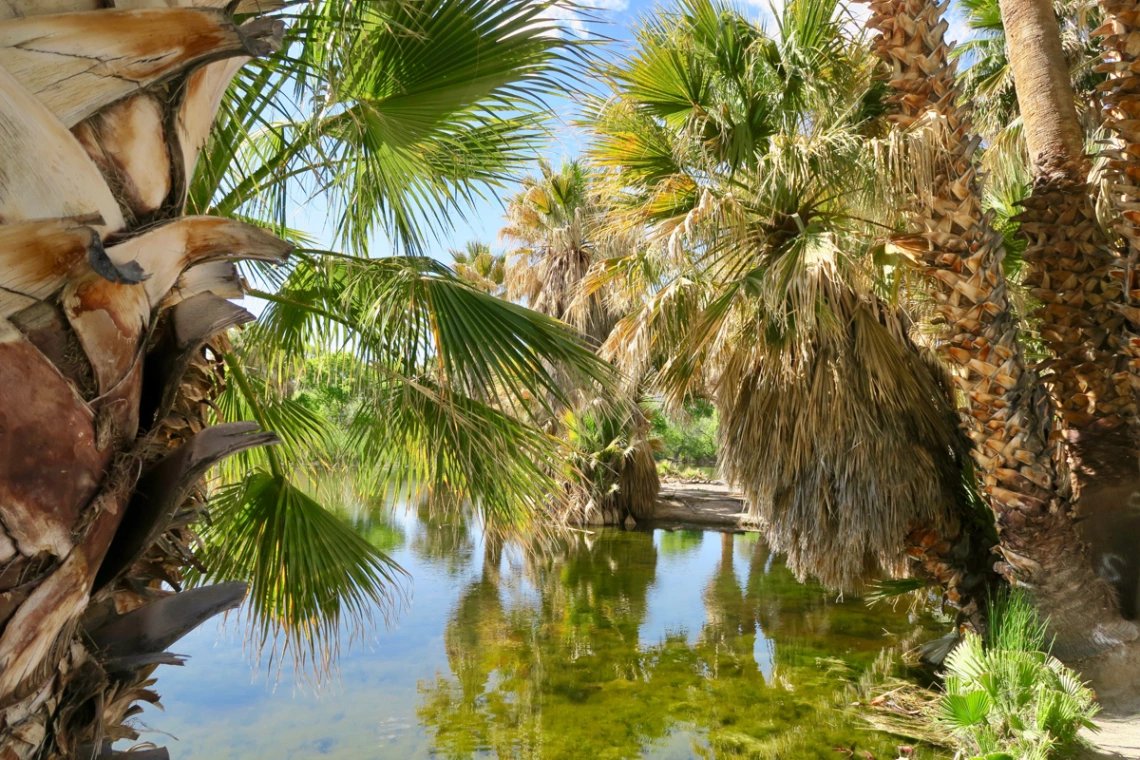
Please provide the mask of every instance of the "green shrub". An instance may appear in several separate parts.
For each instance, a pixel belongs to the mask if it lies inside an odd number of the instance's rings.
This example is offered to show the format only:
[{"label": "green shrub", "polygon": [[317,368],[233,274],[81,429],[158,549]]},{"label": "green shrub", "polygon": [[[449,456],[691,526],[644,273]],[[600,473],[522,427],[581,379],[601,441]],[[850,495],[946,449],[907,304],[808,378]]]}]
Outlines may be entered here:
[{"label": "green shrub", "polygon": [[988,644],[970,632],[946,659],[945,691],[939,702],[937,718],[959,743],[971,760],[1046,760],[1077,746],[1080,728],[1097,728],[1092,721],[1098,710],[1093,694],[1080,680],[1078,675],[1047,652],[1046,628],[1031,603],[1021,592],[1014,592],[991,606],[991,630]]},{"label": "green shrub", "polygon": [[712,403],[705,400],[695,400],[685,407],[685,418],[677,422],[670,420],[661,409],[659,404],[655,404],[651,415],[652,433],[663,442],[659,458],[683,465],[696,465],[709,466],[715,464],[717,453],[716,437],[718,424],[717,412]]}]

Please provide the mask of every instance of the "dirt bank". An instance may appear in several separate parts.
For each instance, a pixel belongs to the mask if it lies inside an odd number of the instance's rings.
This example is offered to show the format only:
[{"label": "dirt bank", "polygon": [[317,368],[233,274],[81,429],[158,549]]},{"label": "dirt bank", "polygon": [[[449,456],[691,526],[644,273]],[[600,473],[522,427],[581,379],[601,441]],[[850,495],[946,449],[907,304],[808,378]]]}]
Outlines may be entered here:
[{"label": "dirt bank", "polygon": [[655,527],[668,528],[696,527],[738,531],[756,530],[746,524],[746,515],[742,498],[722,482],[704,483],[683,483],[666,481],[662,483],[655,513],[647,522]]}]

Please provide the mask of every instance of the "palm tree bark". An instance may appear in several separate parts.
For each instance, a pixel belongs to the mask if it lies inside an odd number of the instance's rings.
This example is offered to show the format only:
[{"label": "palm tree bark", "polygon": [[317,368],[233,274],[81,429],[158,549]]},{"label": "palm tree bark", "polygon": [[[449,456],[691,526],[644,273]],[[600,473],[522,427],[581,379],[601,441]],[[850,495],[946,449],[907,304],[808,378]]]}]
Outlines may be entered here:
[{"label": "palm tree bark", "polygon": [[[129,12],[79,0],[55,0],[45,4],[16,2],[0,21],[0,239],[0,515],[0,757],[72,757],[132,733],[123,723],[139,700],[155,700],[145,682],[157,664],[177,660],[163,649],[207,616],[240,603],[245,589],[239,583],[172,596],[162,582],[176,586],[180,558],[163,556],[189,540],[187,515],[196,514],[196,484],[209,466],[232,453],[276,440],[247,422],[207,428],[203,398],[216,391],[220,378],[206,346],[230,327],[253,317],[223,298],[235,296],[235,279],[217,271],[217,259],[281,259],[290,247],[261,231],[223,219],[184,216],[186,185],[219,100],[194,74],[211,70],[233,76],[228,59],[265,54],[281,43],[281,23],[256,19],[238,27],[228,15],[209,6],[168,8],[166,2],[131,1]],[[209,277],[194,269],[208,259]]]},{"label": "palm tree bark", "polygon": [[[1129,504],[1140,485],[1136,442],[1137,411],[1134,387],[1140,386],[1140,376],[1129,362],[1132,340],[1127,322],[1126,285],[1131,276],[1126,260],[1114,251],[1107,232],[1097,221],[1087,159],[1053,7],[1047,0],[1004,0],[1001,5],[1018,99],[1035,174],[1032,194],[1019,218],[1028,240],[1026,282],[1040,302],[1041,335],[1053,356],[1041,364],[1058,410],[1061,445],[1056,454],[1065,473],[1072,510],[1084,520],[1081,534],[1093,544],[1092,558],[1102,577],[1113,581],[1129,612],[1135,616],[1136,579],[1140,571],[1130,540],[1138,523]],[[1086,671],[1104,680],[1106,662],[1118,662],[1136,647],[1116,647],[1117,639],[1135,638],[1123,622],[1112,619],[1121,611],[1119,597],[1104,602],[1107,614],[1089,627],[1090,639],[1081,654],[1105,654],[1084,666]],[[1110,80],[1105,123],[1118,134],[1129,125],[1120,119],[1122,106],[1129,107],[1120,86]],[[1089,578],[1074,568],[1054,581],[1074,598],[1088,593]],[[1117,35],[1106,38],[1105,47],[1126,56],[1131,46]],[[1109,157],[1108,176],[1128,174],[1119,157]],[[1071,543],[1056,543],[1056,553],[1064,553]],[[1115,7],[1105,6],[1110,18]]]},{"label": "palm tree bark", "polygon": [[[1002,558],[996,568],[1012,583],[1033,587],[1056,632],[1059,651],[1071,658],[1093,653],[1118,641],[1136,637],[1136,629],[1120,619],[1111,589],[1096,576],[1075,530],[1051,455],[1050,434],[1052,410],[1022,352],[1001,263],[1005,253],[1002,238],[981,208],[980,184],[972,158],[981,138],[972,133],[969,106],[960,105],[941,6],[927,0],[879,0],[872,3],[871,28],[881,31],[876,51],[890,69],[894,123],[940,142],[941,155],[933,187],[923,189],[926,202],[917,204],[912,223],[913,233],[896,241],[914,254],[931,279],[938,308],[948,327],[939,348],[946,361],[957,369],[955,376],[967,405],[962,411],[984,491],[997,518]],[[1031,148],[1080,144],[1070,129],[1054,129]],[[1054,76],[1042,79],[1043,86],[1057,87]]]},{"label": "palm tree bark", "polygon": [[[1116,260],[1109,274],[1119,282],[1122,290],[1119,302],[1112,304],[1125,320],[1120,341],[1120,351],[1127,362],[1127,373],[1134,399],[1140,391],[1140,243],[1140,124],[1140,76],[1136,72],[1140,50],[1140,32],[1137,28],[1139,5],[1133,0],[1107,1],[1101,3],[1106,22],[1091,35],[1101,37],[1102,62],[1096,70],[1109,76],[1099,87],[1105,126],[1113,137],[1114,144],[1102,152],[1104,181],[1114,218],[1113,228],[1127,243],[1126,254]],[[1110,577],[1118,577],[1122,611],[1134,621],[1140,614],[1140,559],[1135,550],[1135,537],[1140,531],[1140,515],[1135,508],[1136,491],[1134,486],[1117,487],[1119,492],[1113,503],[1099,504],[1096,513],[1088,516],[1086,532],[1097,536],[1093,546],[1104,545],[1104,550],[1099,558],[1100,565]],[[1135,470],[1136,457],[1121,464]],[[1127,431],[1128,438],[1134,439],[1134,431]]]},{"label": "palm tree bark", "polygon": [[1084,133],[1078,118],[1056,17],[1049,0],[1006,0],[1001,6],[1021,115],[1035,176],[1033,191],[1019,220],[1030,245],[1024,257],[1028,264],[1025,281],[1043,304],[1036,314],[1042,320],[1041,334],[1054,357],[1042,364],[1064,427],[1075,432],[1068,436],[1077,453],[1102,431],[1117,429],[1135,419],[1136,408],[1121,347],[1123,318],[1113,306],[1121,302],[1122,282],[1112,275],[1118,260],[1102,227],[1098,223],[1088,181],[1090,163],[1084,151]]},{"label": "palm tree bark", "polygon": [[1140,262],[1140,118],[1140,75],[1134,69],[1140,60],[1140,4],[1133,0],[1101,2],[1106,22],[1092,34],[1101,37],[1102,62],[1096,70],[1109,76],[1098,88],[1101,93],[1104,123],[1115,139],[1115,145],[1101,153],[1105,163],[1104,173],[1116,218],[1114,228],[1128,243],[1127,261],[1117,263],[1111,274],[1121,282],[1123,292],[1118,309],[1127,320],[1121,348],[1129,360],[1129,375],[1133,393],[1140,393],[1140,273],[1136,270]]}]

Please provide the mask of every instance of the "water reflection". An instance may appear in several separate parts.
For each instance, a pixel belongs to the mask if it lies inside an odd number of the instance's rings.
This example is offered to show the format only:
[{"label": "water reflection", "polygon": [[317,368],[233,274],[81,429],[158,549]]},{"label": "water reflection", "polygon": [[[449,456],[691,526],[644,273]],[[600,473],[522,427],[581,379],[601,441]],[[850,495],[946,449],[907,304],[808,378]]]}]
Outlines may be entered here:
[{"label": "water reflection", "polygon": [[463,574],[471,564],[475,544],[471,522],[467,513],[444,512],[432,509],[425,501],[416,508],[415,515],[419,528],[416,532],[411,547],[417,558],[426,563],[442,569],[450,576]]},{"label": "water reflection", "polygon": [[[880,758],[894,758],[895,741],[860,730],[841,708],[845,696],[832,670],[840,665],[823,659],[840,658],[856,668],[870,664],[885,643],[884,630],[898,640],[921,630],[901,612],[867,610],[858,602],[836,603],[818,588],[801,585],[755,538],[727,534],[651,533],[610,531],[566,540],[553,553],[526,564],[525,581],[503,574],[501,547],[484,545],[480,573],[466,585],[447,623],[444,636],[448,671],[420,681],[417,717],[430,732],[432,754],[454,759],[486,755],[513,758],[751,757],[832,758],[834,747],[856,744]],[[691,564],[658,567],[659,556],[691,555],[715,549],[715,564],[700,590],[700,631],[666,627],[662,637],[647,646],[643,634],[652,590],[677,588],[676,601],[684,604]],[[691,609],[674,618],[692,621]]]},{"label": "water reflection", "polygon": [[164,733],[150,737],[169,745],[174,760],[253,758],[367,760],[448,758],[561,759],[813,758],[834,760],[833,747],[857,745],[857,758],[869,751],[879,760],[896,758],[894,740],[864,731],[842,708],[849,696],[835,672],[838,657],[856,669],[869,665],[882,648],[913,637],[921,622],[889,609],[868,609],[858,600],[839,602],[817,587],[800,585],[756,537],[696,532],[603,532],[571,538],[539,556],[484,541],[467,522],[418,509],[392,516],[379,503],[350,498],[343,498],[343,518],[407,569],[415,583],[410,603],[391,628],[377,630],[374,640],[345,645],[340,678],[318,694],[289,688],[292,676],[286,669],[279,684],[254,676],[232,623],[227,637],[216,620],[180,642],[178,652],[193,656],[187,668],[160,668],[158,685],[166,712],[146,711],[141,722]]}]

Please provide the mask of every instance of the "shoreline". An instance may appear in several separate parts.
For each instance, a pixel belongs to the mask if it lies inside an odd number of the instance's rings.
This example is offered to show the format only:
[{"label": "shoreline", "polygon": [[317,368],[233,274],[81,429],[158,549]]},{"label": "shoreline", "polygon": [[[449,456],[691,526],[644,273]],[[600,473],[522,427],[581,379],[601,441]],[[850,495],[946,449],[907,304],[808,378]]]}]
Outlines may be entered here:
[{"label": "shoreline", "polygon": [[659,493],[653,515],[639,520],[637,525],[664,529],[713,528],[735,532],[757,532],[757,528],[749,525],[742,497],[722,481],[708,483],[663,482]]}]

